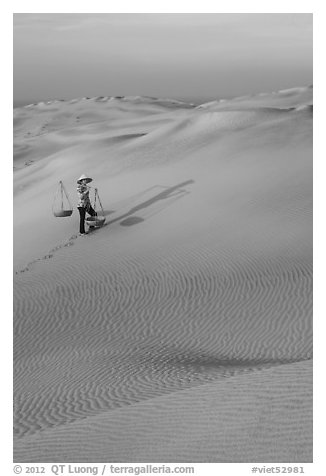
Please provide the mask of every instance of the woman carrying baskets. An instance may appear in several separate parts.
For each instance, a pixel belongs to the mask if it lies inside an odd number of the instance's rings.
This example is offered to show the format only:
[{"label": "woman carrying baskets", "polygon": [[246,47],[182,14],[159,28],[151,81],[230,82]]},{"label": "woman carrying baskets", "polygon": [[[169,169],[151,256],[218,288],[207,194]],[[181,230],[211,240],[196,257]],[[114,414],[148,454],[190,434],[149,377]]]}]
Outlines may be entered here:
[{"label": "woman carrying baskets", "polygon": [[85,231],[85,220],[86,212],[92,216],[97,216],[97,214],[93,208],[92,208],[89,196],[89,191],[90,187],[86,184],[91,183],[92,179],[86,175],[84,173],[77,181],[78,187],[77,185],[78,203],[78,208],[80,216],[80,223],[79,234],[82,235],[88,234]]}]

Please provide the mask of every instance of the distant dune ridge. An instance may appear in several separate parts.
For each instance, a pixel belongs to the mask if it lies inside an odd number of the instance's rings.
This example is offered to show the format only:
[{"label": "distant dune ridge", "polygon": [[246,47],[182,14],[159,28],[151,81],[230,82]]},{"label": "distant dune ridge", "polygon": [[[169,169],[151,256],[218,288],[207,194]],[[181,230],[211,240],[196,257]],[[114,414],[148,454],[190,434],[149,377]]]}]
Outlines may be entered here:
[{"label": "distant dune ridge", "polygon": [[[189,462],[312,462],[312,86],[195,105],[173,100],[138,97],[100,97],[40,103],[14,109],[14,458],[16,462],[58,461],[139,462],[144,461]],[[79,238],[76,181],[83,172],[92,175],[107,217],[103,228]],[[63,180],[75,210],[70,218],[54,218],[51,208],[58,181]]]}]

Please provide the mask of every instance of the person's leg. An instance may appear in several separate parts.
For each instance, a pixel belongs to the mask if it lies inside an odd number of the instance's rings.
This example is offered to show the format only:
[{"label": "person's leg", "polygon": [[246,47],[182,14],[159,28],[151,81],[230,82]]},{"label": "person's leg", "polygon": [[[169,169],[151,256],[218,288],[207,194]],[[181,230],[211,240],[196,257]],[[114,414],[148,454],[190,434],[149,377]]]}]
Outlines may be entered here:
[{"label": "person's leg", "polygon": [[78,207],[79,212],[80,216],[80,226],[79,231],[81,234],[85,234],[85,217],[86,211],[84,207]]}]

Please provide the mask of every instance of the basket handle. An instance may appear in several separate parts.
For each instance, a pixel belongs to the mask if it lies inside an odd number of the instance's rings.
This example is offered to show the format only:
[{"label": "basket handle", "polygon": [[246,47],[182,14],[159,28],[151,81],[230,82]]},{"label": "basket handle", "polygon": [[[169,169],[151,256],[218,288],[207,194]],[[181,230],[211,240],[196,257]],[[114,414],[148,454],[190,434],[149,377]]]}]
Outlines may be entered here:
[{"label": "basket handle", "polygon": [[100,198],[98,193],[98,189],[96,187],[95,190],[95,200],[94,207],[96,203],[96,196],[97,198],[99,203],[102,211],[102,215],[104,216],[104,211]]}]

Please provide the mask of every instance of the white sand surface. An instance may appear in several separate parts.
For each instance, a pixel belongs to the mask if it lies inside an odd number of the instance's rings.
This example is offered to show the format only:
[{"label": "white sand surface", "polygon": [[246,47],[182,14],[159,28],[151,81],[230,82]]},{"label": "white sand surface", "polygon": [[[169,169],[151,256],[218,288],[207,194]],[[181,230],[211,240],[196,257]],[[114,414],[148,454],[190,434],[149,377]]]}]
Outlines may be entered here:
[{"label": "white sand surface", "polygon": [[[37,104],[14,110],[14,400],[14,452],[16,461],[191,461],[195,462],[312,461],[311,407],[312,309],[312,87],[295,89],[196,106],[175,101],[142,97],[81,99]],[[79,238],[76,181],[83,172],[92,175],[106,214],[105,227]],[[51,208],[58,181],[62,180],[75,206],[72,217],[54,218]]]}]

